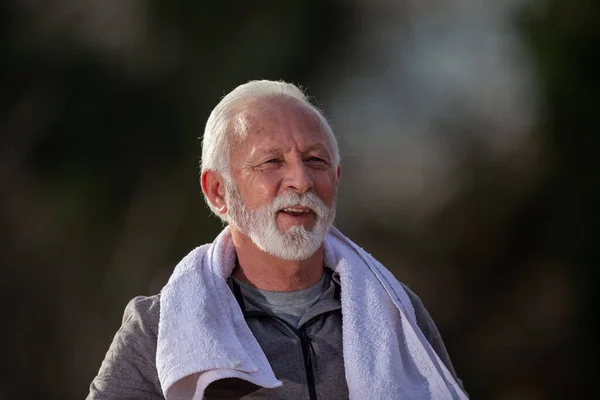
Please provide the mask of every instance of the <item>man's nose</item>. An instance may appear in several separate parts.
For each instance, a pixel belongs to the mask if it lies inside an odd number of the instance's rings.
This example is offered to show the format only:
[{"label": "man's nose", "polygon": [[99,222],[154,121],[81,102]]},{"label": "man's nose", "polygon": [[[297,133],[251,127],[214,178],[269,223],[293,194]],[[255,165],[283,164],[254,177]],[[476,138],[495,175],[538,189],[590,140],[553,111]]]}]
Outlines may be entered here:
[{"label": "man's nose", "polygon": [[313,183],[310,177],[308,169],[303,160],[299,159],[292,162],[288,162],[285,169],[285,175],[283,183],[284,189],[288,190],[292,190],[297,193],[300,194],[307,192],[313,188]]}]

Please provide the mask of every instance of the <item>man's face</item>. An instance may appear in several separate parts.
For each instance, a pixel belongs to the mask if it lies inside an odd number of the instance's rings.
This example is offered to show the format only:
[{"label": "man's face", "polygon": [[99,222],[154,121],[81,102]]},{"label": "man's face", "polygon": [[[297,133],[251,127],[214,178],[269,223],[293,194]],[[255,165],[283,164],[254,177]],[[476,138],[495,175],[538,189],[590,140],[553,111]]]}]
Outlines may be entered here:
[{"label": "man's face", "polygon": [[309,258],[320,246],[333,221],[335,214],[335,196],[340,170],[334,165],[327,135],[323,130],[316,115],[296,101],[278,99],[251,104],[240,117],[240,122],[247,127],[245,136],[234,146],[230,156],[232,181],[226,181],[228,215],[232,226],[250,237],[259,248],[278,257],[290,260],[297,260]]}]

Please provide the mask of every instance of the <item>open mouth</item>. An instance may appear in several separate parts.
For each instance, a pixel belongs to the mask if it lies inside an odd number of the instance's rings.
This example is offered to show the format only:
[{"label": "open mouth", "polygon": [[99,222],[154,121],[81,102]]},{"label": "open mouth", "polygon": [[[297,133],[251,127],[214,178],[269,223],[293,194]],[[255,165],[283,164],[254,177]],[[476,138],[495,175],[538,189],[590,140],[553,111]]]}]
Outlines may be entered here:
[{"label": "open mouth", "polygon": [[284,214],[296,217],[306,216],[310,214],[314,214],[313,210],[307,207],[299,206],[293,206],[291,207],[285,207],[278,211],[278,213],[284,213]]}]

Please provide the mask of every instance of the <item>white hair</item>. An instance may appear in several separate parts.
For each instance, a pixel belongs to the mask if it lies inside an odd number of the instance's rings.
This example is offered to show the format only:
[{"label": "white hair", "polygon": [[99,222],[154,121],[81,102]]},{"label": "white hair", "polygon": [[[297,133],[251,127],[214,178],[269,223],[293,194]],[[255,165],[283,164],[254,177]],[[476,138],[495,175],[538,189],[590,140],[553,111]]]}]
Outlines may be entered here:
[{"label": "white hair", "polygon": [[[329,149],[333,158],[333,164],[336,169],[340,162],[339,147],[335,136],[327,120],[319,109],[311,103],[302,90],[293,84],[281,81],[255,80],[241,85],[225,95],[212,111],[207,121],[202,139],[201,173],[208,170],[216,171],[226,180],[230,180],[230,155],[232,139],[239,139],[246,132],[247,126],[244,120],[237,118],[251,100],[261,99],[280,98],[296,99],[308,109],[314,112],[327,135],[329,143]],[[205,200],[215,215],[227,222],[226,216],[220,214],[205,196]]]}]

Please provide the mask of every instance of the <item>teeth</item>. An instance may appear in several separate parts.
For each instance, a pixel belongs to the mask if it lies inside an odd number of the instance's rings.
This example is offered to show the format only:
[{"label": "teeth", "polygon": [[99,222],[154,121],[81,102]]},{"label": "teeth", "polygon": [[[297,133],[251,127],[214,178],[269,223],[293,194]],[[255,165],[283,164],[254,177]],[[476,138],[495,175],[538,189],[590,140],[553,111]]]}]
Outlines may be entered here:
[{"label": "teeth", "polygon": [[300,209],[291,207],[289,208],[284,208],[283,211],[286,212],[303,213],[308,213],[309,211],[305,209]]}]

